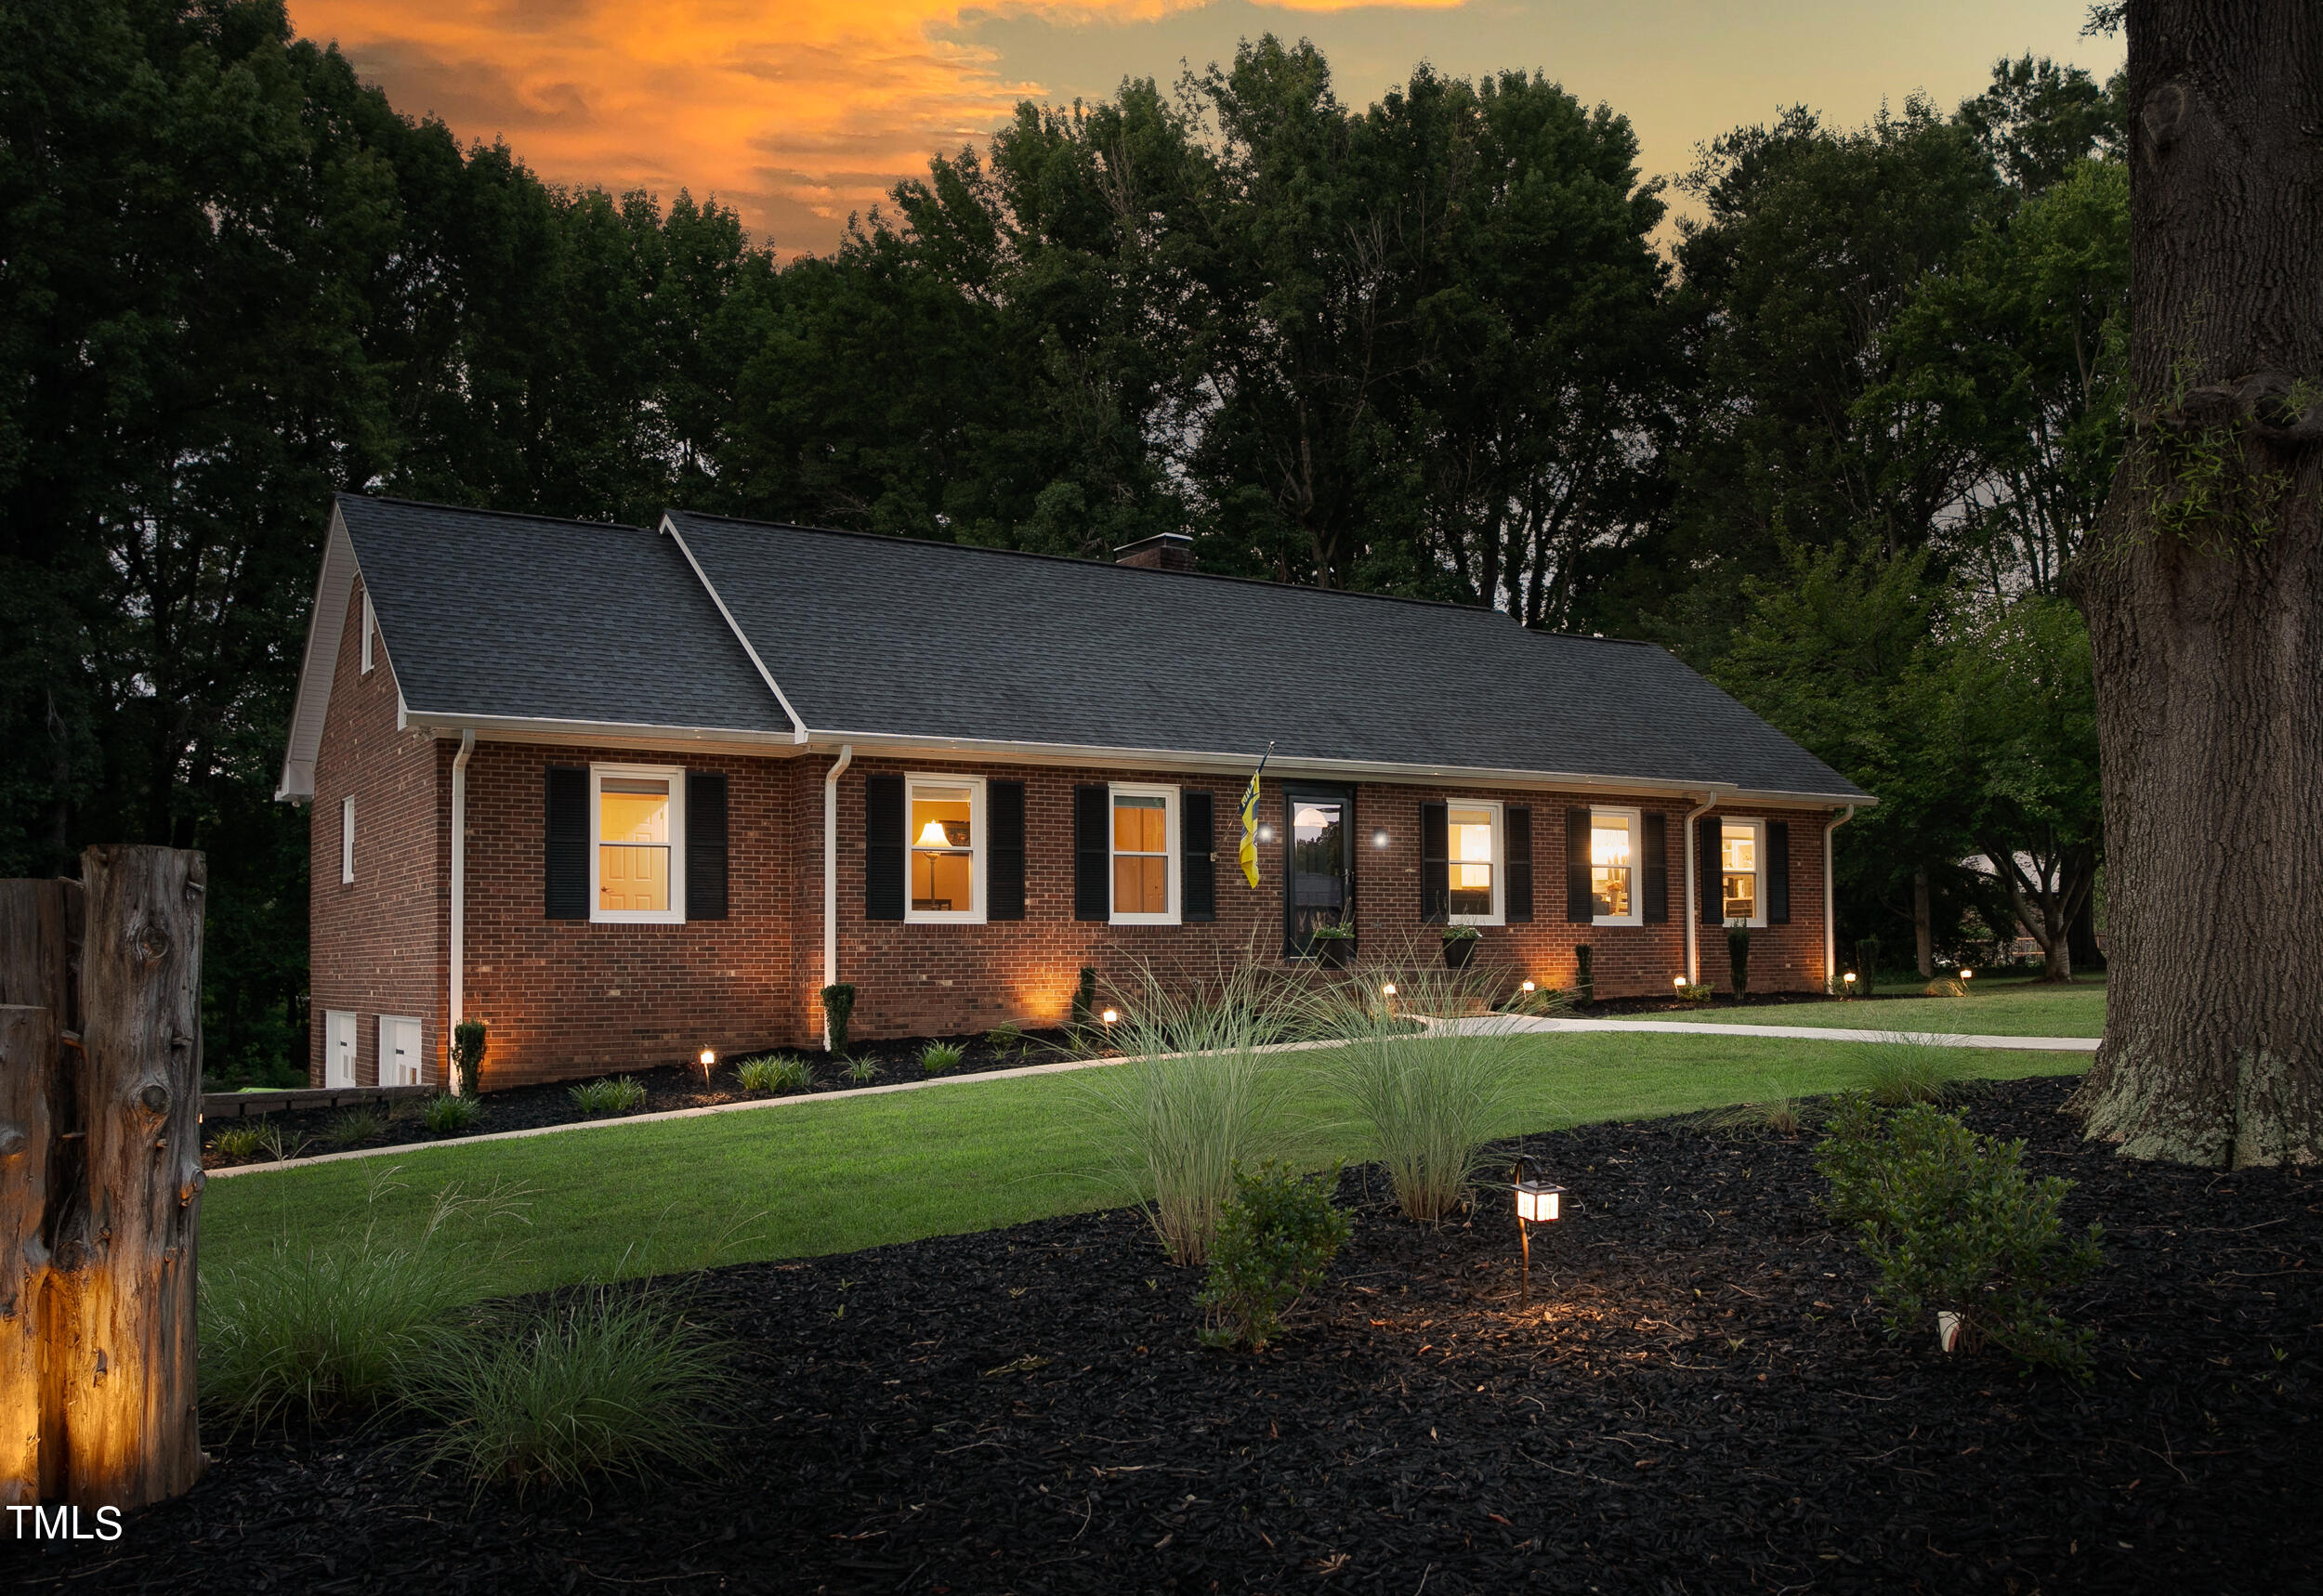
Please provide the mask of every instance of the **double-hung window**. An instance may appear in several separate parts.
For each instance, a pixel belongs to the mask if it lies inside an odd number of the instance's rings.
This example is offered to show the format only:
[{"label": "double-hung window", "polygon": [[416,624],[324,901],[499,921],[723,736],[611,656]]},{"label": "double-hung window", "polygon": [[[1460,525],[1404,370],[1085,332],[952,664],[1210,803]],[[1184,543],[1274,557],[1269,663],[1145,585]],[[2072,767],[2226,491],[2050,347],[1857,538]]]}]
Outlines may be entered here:
[{"label": "double-hung window", "polygon": [[1722,919],[1726,923],[1757,927],[1766,925],[1763,876],[1763,831],[1761,821],[1726,819],[1721,822],[1719,868]]},{"label": "double-hung window", "polygon": [[685,919],[683,873],[676,868],[684,849],[684,771],[671,767],[597,764],[591,767],[592,845],[590,855],[592,920],[602,922],[678,922]]},{"label": "double-hung window", "polygon": [[1642,906],[1637,889],[1642,831],[1641,813],[1637,810],[1597,808],[1591,811],[1590,875],[1594,925],[1626,926],[1643,924]]},{"label": "double-hung window", "polygon": [[1111,922],[1168,924],[1179,922],[1177,788],[1115,784],[1110,789],[1112,862]]},{"label": "double-hung window", "polygon": [[1451,924],[1496,925],[1504,923],[1504,846],[1502,805],[1494,801],[1451,802],[1446,805],[1448,915]]},{"label": "double-hung window", "polygon": [[913,776],[907,779],[906,811],[909,884],[906,919],[916,922],[981,922],[987,917],[984,899],[985,858],[984,781],[977,778]]}]

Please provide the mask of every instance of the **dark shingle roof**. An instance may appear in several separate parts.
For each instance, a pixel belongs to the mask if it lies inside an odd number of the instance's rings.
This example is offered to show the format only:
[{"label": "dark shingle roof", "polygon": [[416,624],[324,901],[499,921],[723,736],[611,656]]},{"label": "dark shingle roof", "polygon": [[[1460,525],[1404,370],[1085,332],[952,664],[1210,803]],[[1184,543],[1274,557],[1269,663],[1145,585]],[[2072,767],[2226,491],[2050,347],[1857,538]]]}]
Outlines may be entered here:
[{"label": "dark shingle roof", "polygon": [[336,503],[373,601],[382,637],[407,704],[413,712],[788,734],[791,726],[676,545],[658,531],[342,494]]},{"label": "dark shingle roof", "polygon": [[1502,612],[868,535],[832,532],[671,512],[671,521],[799,715],[816,731],[1254,756],[1273,740],[1278,759],[1548,772],[1670,783],[1725,782],[1754,791],[1861,798],[1850,783],[1659,647],[1528,632]]}]

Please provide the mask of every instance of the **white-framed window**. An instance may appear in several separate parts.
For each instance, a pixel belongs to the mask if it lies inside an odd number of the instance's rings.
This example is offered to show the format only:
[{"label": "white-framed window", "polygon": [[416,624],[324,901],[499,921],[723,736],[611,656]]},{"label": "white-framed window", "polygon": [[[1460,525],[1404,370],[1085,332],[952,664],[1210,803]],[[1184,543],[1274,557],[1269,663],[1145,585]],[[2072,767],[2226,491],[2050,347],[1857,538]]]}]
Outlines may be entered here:
[{"label": "white-framed window", "polygon": [[1637,809],[1595,808],[1591,813],[1590,864],[1594,925],[1603,926],[1634,926],[1643,924],[1642,909],[1638,889],[1642,852],[1642,816]]},{"label": "white-framed window", "polygon": [[356,1083],[358,1032],[358,1014],[348,1011],[325,1011],[326,1039],[323,1085],[327,1088],[352,1088]]},{"label": "white-framed window", "polygon": [[1720,895],[1722,922],[1730,926],[1739,922],[1754,928],[1765,926],[1764,822],[1756,820],[1724,819],[1721,823],[1718,890]]},{"label": "white-framed window", "polygon": [[1110,785],[1112,871],[1110,920],[1114,923],[1175,924],[1180,922],[1178,796],[1177,788],[1118,783]]},{"label": "white-framed window", "polygon": [[1498,925],[1504,923],[1504,882],[1505,846],[1503,805],[1497,801],[1452,800],[1446,803],[1448,918],[1454,924]]},{"label": "white-framed window", "polygon": [[605,922],[667,923],[685,920],[683,870],[678,868],[684,850],[684,770],[676,767],[605,764],[591,765],[590,811],[592,818],[589,888],[592,922]]},{"label": "white-framed window", "polygon": [[372,604],[366,589],[362,596],[361,621],[361,632],[360,648],[361,674],[369,674],[374,668],[374,637],[375,620]]},{"label": "white-framed window", "polygon": [[352,883],[354,880],[355,839],[355,797],[348,795],[343,799],[341,817],[341,838],[340,861],[342,884]]},{"label": "white-framed window", "polygon": [[910,922],[978,923],[986,921],[986,857],[985,783],[982,778],[935,775],[907,776],[905,810],[908,878],[905,919]]}]

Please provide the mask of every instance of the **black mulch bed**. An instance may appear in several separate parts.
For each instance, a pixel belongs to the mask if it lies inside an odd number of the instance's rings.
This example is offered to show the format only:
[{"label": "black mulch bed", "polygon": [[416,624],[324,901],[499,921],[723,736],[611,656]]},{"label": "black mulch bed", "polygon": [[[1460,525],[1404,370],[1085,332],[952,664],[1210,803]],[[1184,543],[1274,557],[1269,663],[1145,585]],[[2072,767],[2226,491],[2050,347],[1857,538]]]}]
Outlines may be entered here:
[{"label": "black mulch bed", "polygon": [[[963,1058],[947,1075],[977,1074],[1085,1056],[1074,1047],[1070,1032],[1061,1029],[1026,1031],[1018,1042],[1004,1049],[981,1035],[854,1042],[842,1061],[831,1061],[816,1050],[801,1053],[817,1074],[807,1092],[761,1092],[743,1090],[736,1070],[748,1055],[738,1054],[715,1066],[706,1082],[701,1069],[673,1066],[605,1072],[634,1077],[647,1091],[643,1103],[627,1115],[585,1113],[571,1098],[572,1080],[491,1091],[479,1101],[482,1111],[469,1135],[618,1119],[780,1096],[795,1096],[927,1079],[919,1055],[931,1041],[943,1040],[962,1049]],[[298,1146],[302,1156],[455,1139],[433,1136],[425,1124],[423,1103],[406,1101],[390,1111],[326,1109],[277,1113],[208,1127],[211,1135],[234,1125],[279,1126],[286,1146]],[[378,1132],[354,1142],[333,1139],[333,1131],[352,1113],[381,1123]],[[214,1169],[269,1159],[228,1158],[205,1145],[203,1166]],[[866,1059],[879,1066],[875,1078],[860,1081],[846,1073],[849,1063]]]},{"label": "black mulch bed", "polygon": [[1517,1309],[1513,1225],[1497,1211],[1435,1232],[1401,1223],[1351,1173],[1357,1240],[1280,1350],[1256,1358],[1198,1350],[1188,1278],[1166,1268],[1133,1214],[1095,1214],[804,1262],[732,1267],[692,1281],[696,1309],[735,1341],[744,1384],[727,1466],[716,1476],[606,1486],[591,1504],[417,1480],[376,1432],[212,1444],[217,1466],[190,1497],[133,1518],[122,1543],[35,1559],[30,1582],[156,1591],[1184,1591],[1574,1592],[2125,1590],[2276,1592],[2317,1589],[2323,1502],[2321,1181],[2292,1171],[2223,1173],[2130,1166],[2080,1144],[2056,1110],[2069,1081],[2001,1085],[1971,1105],[1974,1123],[2029,1139],[2031,1169],[2078,1178],[2069,1217],[2106,1223],[2109,1264],[2070,1308],[2100,1332],[2094,1385],[2017,1376],[2004,1361],[1937,1354],[1930,1333],[1889,1343],[1866,1302],[1867,1269],[1818,1213],[1807,1145],[1756,1133],[1723,1140],[1682,1124],[1605,1126],[1533,1139],[1575,1194],[1568,1219],[1537,1249],[1532,1308]]}]

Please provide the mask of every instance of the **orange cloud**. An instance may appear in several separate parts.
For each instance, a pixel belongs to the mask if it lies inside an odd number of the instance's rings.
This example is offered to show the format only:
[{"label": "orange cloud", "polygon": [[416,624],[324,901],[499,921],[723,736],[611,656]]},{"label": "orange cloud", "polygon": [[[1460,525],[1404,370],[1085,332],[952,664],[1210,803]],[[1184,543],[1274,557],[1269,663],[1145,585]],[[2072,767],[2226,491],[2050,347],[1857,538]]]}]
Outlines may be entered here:
[{"label": "orange cloud", "polygon": [[[829,248],[847,214],[870,208],[899,177],[924,169],[927,154],[987,137],[1021,98],[1042,97],[1042,84],[1007,78],[995,52],[947,37],[965,19],[995,8],[971,0],[292,0],[293,22],[305,36],[337,43],[367,80],[380,84],[402,111],[440,116],[463,139],[505,137],[522,158],[551,181],[653,190],[667,200],[682,187],[734,206],[757,235],[788,250]],[[1205,5],[1208,0],[1011,0],[1005,9],[1058,22],[1147,20]],[[1286,10],[1328,11],[1379,0],[1272,0]],[[1389,0],[1403,7],[1458,7],[1463,0]]]}]

